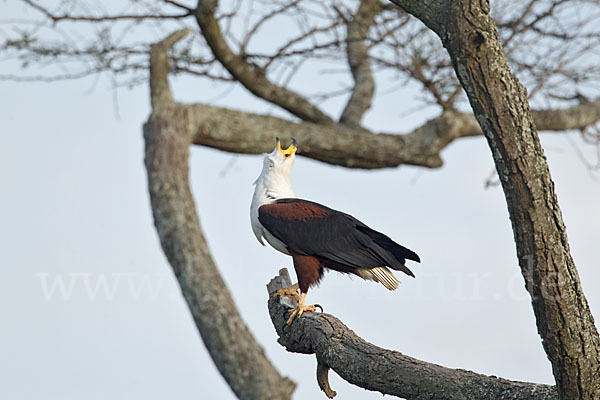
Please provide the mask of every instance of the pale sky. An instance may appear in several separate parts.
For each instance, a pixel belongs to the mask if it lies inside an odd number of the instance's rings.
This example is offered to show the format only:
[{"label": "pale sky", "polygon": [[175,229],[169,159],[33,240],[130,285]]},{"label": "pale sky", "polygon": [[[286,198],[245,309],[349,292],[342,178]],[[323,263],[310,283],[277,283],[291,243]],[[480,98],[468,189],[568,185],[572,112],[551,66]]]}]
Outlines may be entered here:
[{"label": "pale sky", "polygon": [[[0,292],[0,399],[162,399],[235,398],[209,358],[158,241],[151,215],[143,159],[142,125],[150,111],[147,86],[117,91],[118,107],[108,78],[51,83],[0,82],[0,183],[3,193],[0,210],[1,269]],[[375,171],[349,170],[298,157],[292,176],[295,194],[351,214],[417,252],[423,263],[410,265],[417,279],[400,276],[402,286],[390,293],[383,286],[330,272],[308,295],[308,303],[318,303],[368,341],[423,360],[516,380],[553,383],[551,368],[540,343],[530,302],[519,270],[502,188],[483,188],[494,166],[484,138],[459,140],[443,151],[444,167],[436,170],[408,167]],[[250,229],[249,208],[253,187],[262,165],[261,156],[238,156],[204,148],[192,148],[191,179],[202,226],[218,266],[246,322],[278,369],[298,383],[295,398],[324,398],[315,381],[316,357],[289,353],[279,345],[266,308],[266,284],[283,265],[293,270],[290,258],[258,244]],[[542,135],[567,228],[572,252],[596,321],[600,318],[600,282],[598,242],[600,235],[600,175],[589,173],[571,143],[591,157],[593,150],[582,143],[577,133]],[[415,105],[401,90],[377,98],[365,124],[376,130],[406,132],[435,114],[435,108],[405,115]],[[198,79],[178,78],[173,83],[175,97],[184,101],[207,101],[223,91]],[[218,105],[257,111],[275,111],[237,88],[216,100]],[[331,372],[331,385],[341,399],[378,399],[382,396],[348,384]],[[19,73],[17,64],[0,63],[0,73]],[[327,110],[333,114],[339,105],[332,102]]]}]

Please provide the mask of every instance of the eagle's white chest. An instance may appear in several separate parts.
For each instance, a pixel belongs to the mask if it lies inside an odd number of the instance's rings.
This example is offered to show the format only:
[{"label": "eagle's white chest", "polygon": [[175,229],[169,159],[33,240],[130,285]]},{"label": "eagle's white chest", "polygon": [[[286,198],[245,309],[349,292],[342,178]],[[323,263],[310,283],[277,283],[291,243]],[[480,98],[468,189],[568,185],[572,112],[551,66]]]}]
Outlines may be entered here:
[{"label": "eagle's white chest", "polygon": [[265,179],[264,172],[257,181],[256,186],[251,205],[251,223],[252,229],[258,241],[264,245],[263,238],[275,249],[287,255],[290,255],[285,244],[270,233],[260,222],[258,218],[258,210],[263,205],[273,203],[276,199],[285,198],[293,198],[294,196],[291,186],[288,179]]},{"label": "eagle's white chest", "polygon": [[258,218],[258,209],[260,205],[252,208],[251,213],[251,223],[252,229],[257,239],[260,243],[264,245],[263,238],[274,248],[279,251],[287,255],[290,255],[287,249],[286,245],[274,236],[261,224]]}]

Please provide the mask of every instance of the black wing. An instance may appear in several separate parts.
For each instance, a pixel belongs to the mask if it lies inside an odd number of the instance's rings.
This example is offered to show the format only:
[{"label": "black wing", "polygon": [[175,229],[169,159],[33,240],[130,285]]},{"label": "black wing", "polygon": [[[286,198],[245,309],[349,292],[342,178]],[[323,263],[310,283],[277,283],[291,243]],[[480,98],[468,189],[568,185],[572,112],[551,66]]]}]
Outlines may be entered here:
[{"label": "black wing", "polygon": [[259,207],[259,221],[270,233],[284,243],[291,252],[327,259],[354,268],[371,268],[381,266],[385,266],[402,271],[411,276],[415,276],[405,265],[405,258],[420,262],[418,255],[412,251],[396,243],[385,235],[372,229],[352,216],[329,208],[314,202],[298,199],[281,199],[273,203]]}]

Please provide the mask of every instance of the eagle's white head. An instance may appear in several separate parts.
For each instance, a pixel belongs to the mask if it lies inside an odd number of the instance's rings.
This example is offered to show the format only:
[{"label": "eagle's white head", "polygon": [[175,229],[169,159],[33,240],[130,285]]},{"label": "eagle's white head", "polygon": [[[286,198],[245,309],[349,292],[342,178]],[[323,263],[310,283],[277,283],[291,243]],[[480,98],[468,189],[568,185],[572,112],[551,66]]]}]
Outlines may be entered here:
[{"label": "eagle's white head", "polygon": [[297,150],[297,144],[296,140],[292,138],[292,144],[286,149],[282,149],[279,138],[277,138],[275,148],[271,154],[265,154],[263,161],[263,167],[260,175],[255,182],[255,189],[251,205],[251,219],[253,231],[261,243],[262,232],[258,218],[258,208],[263,205],[271,203],[278,199],[285,198],[293,198],[294,196],[290,181],[290,176],[292,167],[295,160],[295,154]]},{"label": "eagle's white head", "polygon": [[297,150],[297,141],[292,137],[292,143],[286,150],[282,149],[279,138],[276,138],[276,146],[271,154],[265,154],[263,161],[263,168],[261,174],[257,180],[257,184],[262,178],[268,184],[278,185],[280,179],[283,179],[289,182],[290,175],[293,164],[295,160],[295,154]]},{"label": "eagle's white head", "polygon": [[297,144],[296,140],[292,138],[292,144],[286,149],[282,149],[279,137],[276,140],[276,146],[272,153],[265,155],[263,161],[263,167],[260,175],[256,181],[255,196],[258,194],[272,200],[294,196],[291,186],[290,179],[291,170],[295,159],[295,154],[297,150]]}]

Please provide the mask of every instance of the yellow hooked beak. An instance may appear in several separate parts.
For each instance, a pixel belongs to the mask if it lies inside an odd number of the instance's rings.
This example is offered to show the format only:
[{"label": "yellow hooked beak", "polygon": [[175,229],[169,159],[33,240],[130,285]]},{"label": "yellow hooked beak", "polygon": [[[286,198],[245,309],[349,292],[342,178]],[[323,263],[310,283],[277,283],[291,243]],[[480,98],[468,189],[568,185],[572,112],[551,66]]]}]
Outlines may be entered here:
[{"label": "yellow hooked beak", "polygon": [[297,144],[296,140],[292,137],[292,144],[286,149],[285,150],[281,148],[281,146],[279,138],[276,138],[277,144],[277,149],[287,158],[294,154],[297,150]]}]

